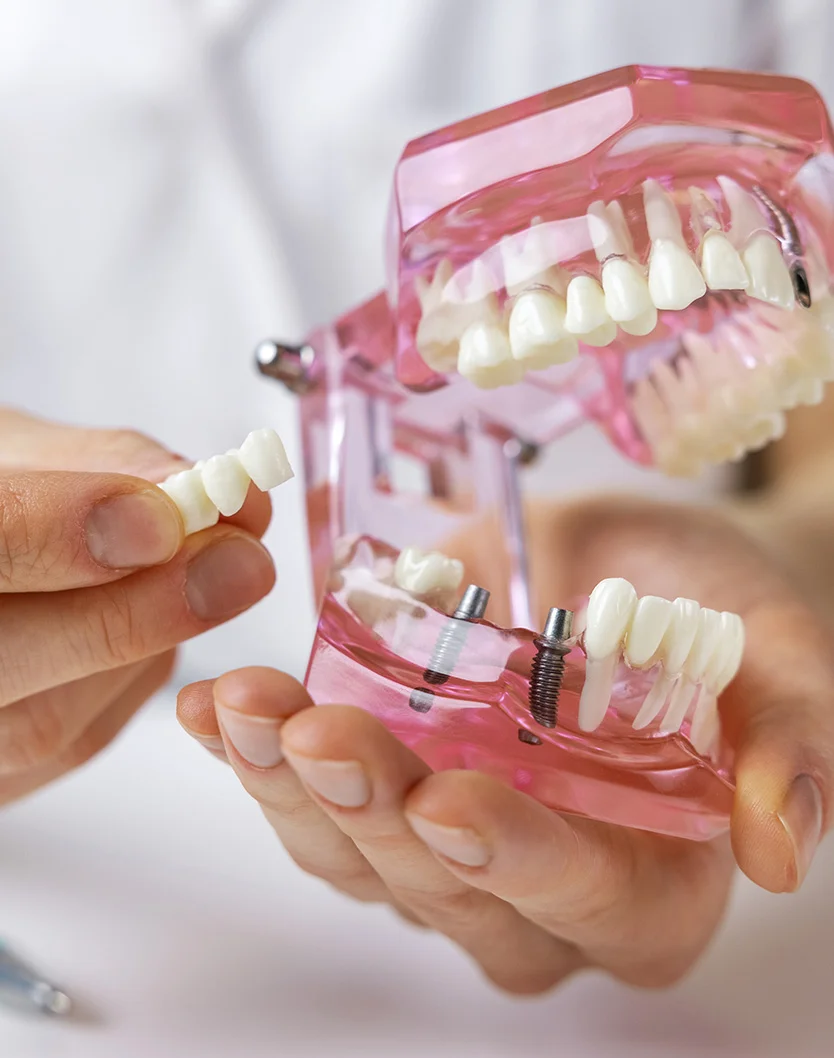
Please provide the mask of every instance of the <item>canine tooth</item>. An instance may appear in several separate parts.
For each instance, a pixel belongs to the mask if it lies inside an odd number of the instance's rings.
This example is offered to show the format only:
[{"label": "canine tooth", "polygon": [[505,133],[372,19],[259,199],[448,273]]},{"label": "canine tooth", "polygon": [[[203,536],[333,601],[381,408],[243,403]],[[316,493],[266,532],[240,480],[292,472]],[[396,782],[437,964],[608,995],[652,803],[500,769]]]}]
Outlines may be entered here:
[{"label": "canine tooth", "polygon": [[528,369],[539,370],[574,359],[578,354],[578,344],[576,338],[565,330],[566,303],[555,294],[541,289],[533,289],[521,294],[513,306],[509,320],[509,339],[512,357]]},{"label": "canine tooth", "polygon": [[677,310],[684,309],[706,293],[706,284],[702,275],[688,251],[675,242],[667,239],[654,240],[650,256],[648,285],[653,302],[658,309]]},{"label": "canine tooth", "polygon": [[203,484],[208,497],[223,516],[228,517],[238,512],[244,504],[250,483],[250,478],[239,459],[233,454],[215,455],[207,461],[201,471]]},{"label": "canine tooth", "polygon": [[647,666],[655,657],[672,618],[673,606],[668,600],[654,596],[645,596],[638,600],[625,638],[624,653],[627,660],[632,667],[637,668]]},{"label": "canine tooth", "polygon": [[243,468],[260,491],[268,491],[280,485],[293,477],[294,473],[287,457],[283,443],[275,430],[264,428],[250,433],[240,447],[238,455]]},{"label": "canine tooth", "polygon": [[603,266],[601,279],[605,298],[605,308],[611,319],[621,324],[636,321],[643,317],[648,320],[653,312],[655,324],[657,318],[656,309],[650,295],[647,281],[639,270],[629,261],[619,258],[609,259]]},{"label": "canine tooth", "polygon": [[766,232],[757,232],[749,241],[743,251],[742,255],[749,279],[748,295],[752,297],[778,306],[787,310],[793,310],[795,297],[790,273],[782,255],[781,246],[774,236]]},{"label": "canine tooth", "polygon": [[179,510],[183,520],[186,536],[212,526],[218,522],[220,513],[217,507],[208,497],[203,483],[201,470],[192,468],[171,475],[158,486],[172,499]]},{"label": "canine tooth", "polygon": [[468,325],[461,338],[458,359],[458,372],[480,388],[489,389],[519,382],[524,374],[524,366],[513,359],[508,338],[502,327],[493,323],[481,321]]},{"label": "canine tooth", "polygon": [[659,728],[660,733],[665,734],[673,733],[679,730],[698,688],[692,681],[685,676],[681,676],[673,689],[668,708]]},{"label": "canine tooth", "polygon": [[621,578],[610,578],[602,581],[596,586],[590,596],[587,609],[587,621],[584,637],[584,645],[588,657],[596,660],[606,657],[619,650],[637,605],[636,591],[629,582]]},{"label": "canine tooth", "polygon": [[720,731],[720,721],[716,696],[703,688],[694,712],[689,735],[689,739],[694,749],[702,756],[706,755],[709,751]]},{"label": "canine tooth", "polygon": [[463,580],[464,568],[460,561],[451,559],[439,552],[424,552],[414,547],[407,547],[401,551],[394,566],[394,583],[401,589],[416,595],[424,595],[437,590],[455,590]]},{"label": "canine tooth", "polygon": [[596,729],[602,722],[609,706],[613,688],[614,677],[619,657],[617,653],[613,653],[606,657],[599,659],[587,658],[585,672],[585,679],[580,697],[578,713],[578,723],[581,730],[590,732]]},{"label": "canine tooth", "polygon": [[636,593],[631,583],[619,578],[611,578],[600,582],[594,589],[589,599],[583,640],[587,659],[584,685],[580,697],[578,722],[581,730],[594,731],[602,721],[610,703],[614,677],[623,638],[629,626],[637,601]]},{"label": "canine tooth", "polygon": [[722,232],[710,231],[705,235],[701,248],[701,270],[709,290],[746,290],[749,285],[749,278],[743,260],[728,238]]},{"label": "canine tooth", "polygon": [[702,607],[698,619],[698,626],[691,649],[684,663],[682,671],[694,683],[700,682],[706,667],[715,651],[722,629],[719,612]]}]

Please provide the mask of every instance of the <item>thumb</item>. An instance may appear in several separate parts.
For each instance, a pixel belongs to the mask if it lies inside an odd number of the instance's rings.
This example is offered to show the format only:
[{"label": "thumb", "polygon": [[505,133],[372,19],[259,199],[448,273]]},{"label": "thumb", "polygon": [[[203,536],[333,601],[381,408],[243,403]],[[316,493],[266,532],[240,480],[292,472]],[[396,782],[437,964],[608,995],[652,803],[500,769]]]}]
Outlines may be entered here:
[{"label": "thumb", "polygon": [[720,705],[726,735],[736,749],[736,793],[732,818],[732,846],[740,867],[754,882],[773,892],[792,892],[802,884],[828,822],[834,787],[834,641],[820,621],[802,603],[763,603],[745,616],[747,639],[743,666]]}]

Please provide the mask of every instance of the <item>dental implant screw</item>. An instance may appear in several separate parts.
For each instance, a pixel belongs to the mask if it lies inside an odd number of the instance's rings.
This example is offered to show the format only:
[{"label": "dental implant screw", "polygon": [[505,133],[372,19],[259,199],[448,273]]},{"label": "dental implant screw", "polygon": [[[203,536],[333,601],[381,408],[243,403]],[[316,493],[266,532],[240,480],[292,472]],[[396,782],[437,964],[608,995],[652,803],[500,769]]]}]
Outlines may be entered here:
[{"label": "dental implant screw", "polygon": [[538,650],[532,664],[529,685],[529,701],[530,711],[535,721],[545,728],[556,728],[558,716],[558,701],[564,674],[565,656],[571,649],[565,645],[572,633],[574,612],[560,608],[550,608],[542,635],[533,640]]},{"label": "dental implant screw", "polygon": [[[468,632],[467,624],[484,616],[491,593],[478,585],[470,584],[465,591],[456,609],[440,631],[426,669],[423,674],[424,682],[434,686],[440,686],[448,680],[456,665],[464,646]],[[432,691],[417,688],[411,694],[409,704],[415,711],[426,713],[430,710],[434,696]]]},{"label": "dental implant screw", "polygon": [[257,367],[261,373],[283,383],[286,388],[297,395],[302,395],[310,390],[313,384],[310,372],[316,353],[310,345],[291,345],[266,338],[257,345],[254,355]]}]

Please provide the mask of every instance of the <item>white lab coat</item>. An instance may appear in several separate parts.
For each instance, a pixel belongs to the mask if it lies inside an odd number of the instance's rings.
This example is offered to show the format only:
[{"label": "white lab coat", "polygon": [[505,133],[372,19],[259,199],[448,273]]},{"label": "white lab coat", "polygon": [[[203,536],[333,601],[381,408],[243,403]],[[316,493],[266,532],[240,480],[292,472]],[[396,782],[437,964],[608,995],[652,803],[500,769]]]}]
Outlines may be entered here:
[{"label": "white lab coat", "polygon": [[[251,428],[275,423],[298,463],[294,401],[251,369],[251,348],[265,334],[293,338],[365,297],[383,282],[382,230],[393,166],[407,139],[458,118],[627,62],[767,68],[801,75],[829,90],[834,15],[825,0],[699,0],[689,5],[653,0],[74,0],[0,0],[0,398],[67,421],[138,426],[197,459],[239,443]],[[268,538],[279,565],[279,587],[257,610],[190,646],[181,680],[250,662],[274,663],[301,672],[313,624],[300,487],[289,485],[275,495],[276,518]],[[563,442],[554,489],[616,482],[643,488],[668,488],[655,477],[628,467],[591,431]]]}]

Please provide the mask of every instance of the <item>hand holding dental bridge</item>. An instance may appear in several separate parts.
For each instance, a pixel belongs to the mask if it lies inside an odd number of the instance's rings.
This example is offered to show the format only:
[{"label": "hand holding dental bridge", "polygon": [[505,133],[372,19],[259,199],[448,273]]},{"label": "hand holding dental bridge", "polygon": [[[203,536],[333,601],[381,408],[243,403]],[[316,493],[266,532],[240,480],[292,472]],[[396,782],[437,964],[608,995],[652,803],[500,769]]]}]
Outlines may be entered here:
[{"label": "hand holding dental bridge", "polygon": [[[238,485],[233,515],[222,523],[187,462],[146,437],[127,431],[88,430],[55,425],[0,408],[0,805],[23,795],[79,765],[106,745],[144,702],[171,677],[176,645],[246,610],[270,590],[274,580],[272,561],[258,539],[269,523],[270,500],[233,467],[229,455],[216,462],[211,490],[218,500],[230,500],[230,479]],[[264,487],[288,476],[271,440],[261,430],[246,440],[242,460]],[[204,531],[186,539],[186,530],[195,532],[194,509],[202,511]],[[152,483],[164,479],[177,504]]]}]

